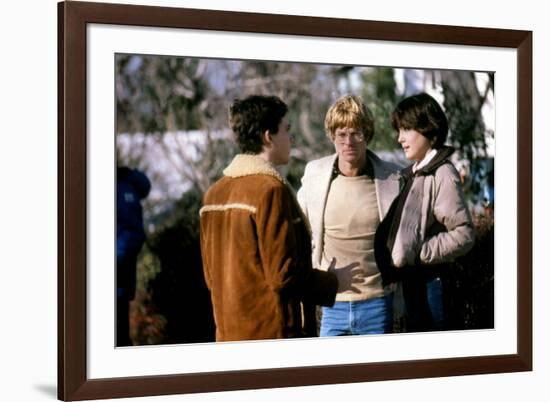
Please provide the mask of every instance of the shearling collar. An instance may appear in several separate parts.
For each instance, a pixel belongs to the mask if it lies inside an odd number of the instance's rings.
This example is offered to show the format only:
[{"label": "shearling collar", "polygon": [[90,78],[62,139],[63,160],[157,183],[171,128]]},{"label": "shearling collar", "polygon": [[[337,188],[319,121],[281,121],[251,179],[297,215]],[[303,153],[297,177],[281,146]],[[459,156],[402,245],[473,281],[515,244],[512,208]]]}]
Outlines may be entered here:
[{"label": "shearling collar", "polygon": [[256,155],[246,154],[237,154],[232,161],[223,172],[224,175],[233,178],[259,174],[268,175],[276,178],[284,184],[287,184],[286,180],[279,173],[271,164],[262,158]]}]

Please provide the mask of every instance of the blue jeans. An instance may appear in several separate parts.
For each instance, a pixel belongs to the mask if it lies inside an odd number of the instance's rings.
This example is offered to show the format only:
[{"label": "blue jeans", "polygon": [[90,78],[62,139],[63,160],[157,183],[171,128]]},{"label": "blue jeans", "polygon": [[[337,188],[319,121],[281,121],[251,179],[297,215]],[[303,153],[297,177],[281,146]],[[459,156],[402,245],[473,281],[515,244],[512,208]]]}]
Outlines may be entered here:
[{"label": "blue jeans", "polygon": [[381,334],[391,332],[393,324],[392,295],[367,300],[347,302],[335,302],[334,307],[323,307],[321,323],[320,336],[360,335],[363,334]]},{"label": "blue jeans", "polygon": [[407,332],[439,331],[445,329],[445,320],[443,296],[443,285],[440,276],[428,279],[424,278],[410,278],[403,281],[403,289],[407,314]]}]

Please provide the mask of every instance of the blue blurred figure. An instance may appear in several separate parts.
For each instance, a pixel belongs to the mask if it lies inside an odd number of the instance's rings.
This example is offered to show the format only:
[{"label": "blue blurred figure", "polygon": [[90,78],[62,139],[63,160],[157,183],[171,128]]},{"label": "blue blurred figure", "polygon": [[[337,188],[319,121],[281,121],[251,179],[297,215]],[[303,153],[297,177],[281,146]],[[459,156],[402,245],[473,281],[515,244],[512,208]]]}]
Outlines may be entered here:
[{"label": "blue blurred figure", "polygon": [[117,313],[116,320],[117,324],[116,341],[117,346],[127,346],[132,345],[129,334],[129,309],[130,301],[135,297],[137,257],[146,238],[143,223],[142,207],[140,201],[149,194],[151,187],[150,181],[145,174],[138,170],[125,167],[117,167],[117,275],[116,279],[117,295]]}]

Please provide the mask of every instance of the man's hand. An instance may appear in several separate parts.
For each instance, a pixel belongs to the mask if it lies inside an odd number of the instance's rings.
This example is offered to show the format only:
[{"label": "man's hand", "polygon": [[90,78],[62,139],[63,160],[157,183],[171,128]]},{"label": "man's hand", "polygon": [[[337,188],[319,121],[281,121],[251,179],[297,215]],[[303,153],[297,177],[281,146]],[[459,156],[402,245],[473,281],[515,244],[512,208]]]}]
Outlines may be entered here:
[{"label": "man's hand", "polygon": [[355,276],[362,271],[359,267],[360,263],[358,262],[354,262],[345,266],[341,267],[336,267],[336,258],[333,258],[328,268],[328,271],[333,273],[337,276],[338,282],[338,293],[344,292],[350,290],[359,294],[360,290],[352,284],[362,281]]}]

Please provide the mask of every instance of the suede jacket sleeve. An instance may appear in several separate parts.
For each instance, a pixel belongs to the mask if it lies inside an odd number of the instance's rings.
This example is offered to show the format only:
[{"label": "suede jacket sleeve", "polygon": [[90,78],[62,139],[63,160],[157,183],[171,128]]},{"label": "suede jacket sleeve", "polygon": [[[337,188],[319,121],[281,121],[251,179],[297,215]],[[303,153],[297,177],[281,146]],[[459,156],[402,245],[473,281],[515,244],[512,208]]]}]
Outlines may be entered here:
[{"label": "suede jacket sleeve", "polygon": [[286,186],[277,186],[266,192],[260,202],[257,215],[257,226],[258,246],[264,274],[267,282],[272,289],[284,296],[295,298],[312,303],[324,305],[333,305],[338,285],[336,277],[332,274],[311,269],[311,256],[310,239],[306,224],[290,191]]}]

